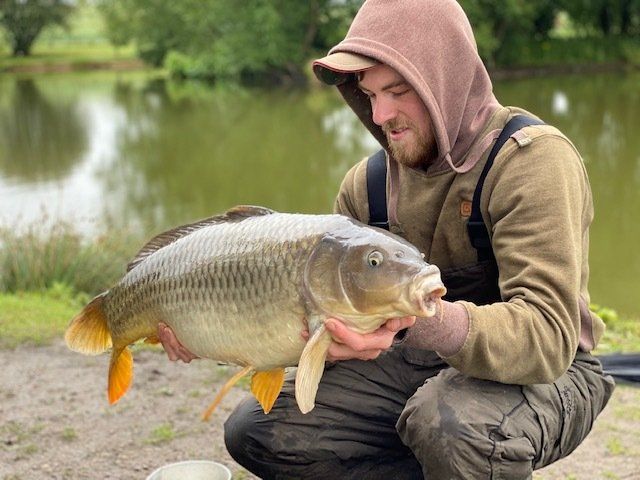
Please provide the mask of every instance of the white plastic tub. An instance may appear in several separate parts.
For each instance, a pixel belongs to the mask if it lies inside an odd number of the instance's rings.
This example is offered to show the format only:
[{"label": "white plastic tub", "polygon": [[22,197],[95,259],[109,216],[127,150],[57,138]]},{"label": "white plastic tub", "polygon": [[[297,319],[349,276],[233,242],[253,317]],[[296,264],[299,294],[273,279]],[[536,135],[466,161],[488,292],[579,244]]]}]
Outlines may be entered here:
[{"label": "white plastic tub", "polygon": [[190,461],[185,461],[166,465],[157,469],[147,477],[147,480],[230,480],[232,476],[230,470],[225,466],[217,462],[201,460],[194,460]]}]

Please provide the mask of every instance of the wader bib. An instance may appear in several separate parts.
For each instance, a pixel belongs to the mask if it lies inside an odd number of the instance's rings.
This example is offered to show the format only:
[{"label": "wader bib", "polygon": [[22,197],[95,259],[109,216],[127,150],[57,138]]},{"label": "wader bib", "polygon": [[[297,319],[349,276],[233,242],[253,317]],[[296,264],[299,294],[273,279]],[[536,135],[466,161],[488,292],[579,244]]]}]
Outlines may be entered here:
[{"label": "wader bib", "polygon": [[[327,365],[318,389],[315,408],[305,416],[298,410],[294,394],[295,371],[288,374],[282,391],[269,414],[265,415],[252,395],[238,405],[225,424],[225,443],[230,454],[239,463],[262,479],[366,479],[522,479],[531,478],[533,470],[547,465],[573,451],[587,435],[597,415],[607,403],[614,386],[612,378],[603,375],[600,363],[588,353],[579,352],[568,371],[552,384],[528,385],[509,385],[467,377],[449,366],[434,352],[407,347],[399,343],[372,361],[350,360]],[[478,206],[485,171],[473,197],[478,209],[469,228],[470,239],[478,251],[478,263],[440,272],[448,292],[445,299],[452,301],[463,299],[482,305],[501,301],[498,285],[498,270]],[[370,163],[378,182],[378,193],[369,192],[370,199],[385,193],[386,161],[383,151],[380,160]],[[389,229],[384,198],[370,210],[371,224]],[[499,149],[500,138],[494,146],[493,158]],[[511,126],[522,128],[521,119]]]}]

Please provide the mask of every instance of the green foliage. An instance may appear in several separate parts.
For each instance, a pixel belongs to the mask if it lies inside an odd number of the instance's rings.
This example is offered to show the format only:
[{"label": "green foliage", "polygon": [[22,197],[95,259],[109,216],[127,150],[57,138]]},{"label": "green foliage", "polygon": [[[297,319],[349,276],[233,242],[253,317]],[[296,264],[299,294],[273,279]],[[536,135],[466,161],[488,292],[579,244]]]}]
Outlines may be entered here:
[{"label": "green foliage", "polygon": [[135,41],[139,55],[145,61],[156,66],[162,65],[167,52],[178,47],[190,37],[200,34],[196,25],[188,22],[192,19],[197,19],[198,15],[204,11],[211,0],[102,0],[98,5],[100,11],[104,16],[107,36],[114,44],[119,46]]},{"label": "green foliage", "polygon": [[513,43],[526,40],[546,38],[553,27],[553,22],[558,11],[555,0],[543,0],[532,2],[525,0],[507,0],[499,2],[492,0],[461,0],[460,3],[467,14],[474,29],[479,52],[482,58],[490,65],[495,64],[495,57],[500,51],[514,49]]},{"label": "green foliage", "polygon": [[620,320],[617,312],[613,309],[606,307],[601,306],[597,304],[591,304],[590,309],[598,315],[606,324],[610,326],[616,323]]},{"label": "green foliage", "polygon": [[29,227],[26,232],[18,234],[9,229],[0,229],[0,291],[8,292],[56,290],[55,284],[65,284],[75,291],[94,295],[110,287],[124,272],[129,254],[125,253],[128,249],[129,238],[115,235],[99,237],[94,243],[86,243],[80,234],[67,224],[59,224],[49,229],[33,226]]},{"label": "green foliage", "polygon": [[53,25],[64,25],[68,16],[74,8],[70,3],[63,0],[0,0],[0,23],[4,28],[9,39],[14,56],[29,56],[33,43],[46,26]]},{"label": "green foliage", "polygon": [[615,352],[636,352],[640,351],[640,322],[635,319],[621,318],[615,309],[594,304],[590,304],[590,309],[594,312],[605,322],[606,326],[605,333],[598,346],[596,353],[601,354]]},{"label": "green foliage", "polygon": [[640,0],[559,0],[560,7],[568,12],[583,35],[622,35],[629,36],[640,32]]},{"label": "green foliage", "polygon": [[324,52],[343,37],[351,20],[362,0],[312,0],[308,2],[289,0],[248,0],[241,2],[233,0],[101,0],[100,9],[104,14],[109,38],[117,45],[134,41],[142,58],[156,65],[164,65],[175,76],[242,81],[246,83],[296,81],[302,80],[307,60],[318,51]]},{"label": "green foliage", "polygon": [[625,63],[638,64],[640,59],[640,39],[635,38],[615,37],[599,38],[591,37],[589,38],[548,38],[541,40],[534,40],[523,38],[514,39],[509,48],[502,48],[494,54],[495,65],[507,67],[536,67],[559,66],[565,67],[572,65]]},{"label": "green foliage", "polygon": [[[479,53],[488,66],[519,67],[528,67],[622,62],[637,63],[639,47],[632,34],[640,32],[640,0],[617,0],[612,2],[607,0],[543,0],[535,2],[524,0],[509,0],[498,2],[494,0],[460,0],[474,29]],[[611,35],[606,41],[602,42],[602,34]]]}]

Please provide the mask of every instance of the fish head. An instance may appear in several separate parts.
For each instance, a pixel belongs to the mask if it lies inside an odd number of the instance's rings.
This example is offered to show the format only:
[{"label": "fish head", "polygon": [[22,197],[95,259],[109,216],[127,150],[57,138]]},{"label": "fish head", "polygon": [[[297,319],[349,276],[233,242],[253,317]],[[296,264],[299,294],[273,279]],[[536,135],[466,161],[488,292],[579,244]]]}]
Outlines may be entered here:
[{"label": "fish head", "polygon": [[327,314],[346,320],[350,325],[358,327],[361,318],[388,318],[412,315],[425,317],[435,315],[437,300],[446,293],[438,268],[426,262],[416,247],[400,237],[380,229],[352,222],[352,227],[327,234],[316,246],[307,263],[305,281],[313,302]]}]

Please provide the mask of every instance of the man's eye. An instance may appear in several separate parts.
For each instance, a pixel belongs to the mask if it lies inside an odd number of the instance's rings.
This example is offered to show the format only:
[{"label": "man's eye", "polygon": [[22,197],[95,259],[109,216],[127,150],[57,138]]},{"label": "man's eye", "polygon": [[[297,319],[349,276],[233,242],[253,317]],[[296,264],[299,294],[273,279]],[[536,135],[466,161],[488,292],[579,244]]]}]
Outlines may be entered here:
[{"label": "man's eye", "polygon": [[410,90],[409,89],[405,89],[403,90],[402,90],[391,92],[394,97],[398,97],[406,94],[409,93]]}]

